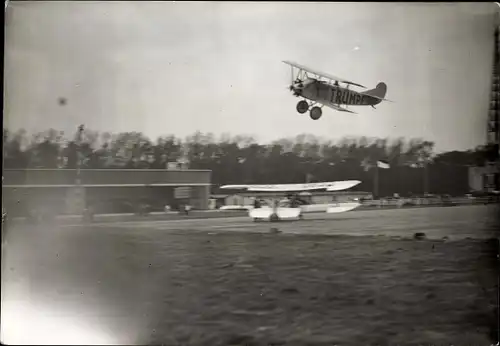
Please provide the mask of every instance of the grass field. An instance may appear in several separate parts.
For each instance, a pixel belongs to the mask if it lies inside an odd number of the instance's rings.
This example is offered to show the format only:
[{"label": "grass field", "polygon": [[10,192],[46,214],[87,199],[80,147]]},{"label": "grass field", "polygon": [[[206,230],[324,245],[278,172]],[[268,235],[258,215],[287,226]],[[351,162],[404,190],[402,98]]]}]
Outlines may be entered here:
[{"label": "grass field", "polygon": [[[110,227],[97,228],[18,229],[15,238],[12,234],[2,262],[2,306],[14,306],[21,299],[44,309],[45,317],[56,314],[66,316],[54,330],[53,337],[65,328],[64,321],[77,320],[88,330],[98,329],[108,337],[94,342],[181,345],[491,345],[496,338],[496,243],[492,241],[467,239],[455,241],[397,239],[380,236],[309,235],[219,232]],[[81,343],[68,334],[66,343]],[[25,325],[23,330],[29,335],[34,325]]]}]

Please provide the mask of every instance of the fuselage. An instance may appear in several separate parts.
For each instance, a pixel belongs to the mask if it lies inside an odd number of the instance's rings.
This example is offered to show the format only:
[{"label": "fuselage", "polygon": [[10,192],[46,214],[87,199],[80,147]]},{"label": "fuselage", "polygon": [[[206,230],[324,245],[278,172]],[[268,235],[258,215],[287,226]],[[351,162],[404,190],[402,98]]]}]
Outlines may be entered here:
[{"label": "fuselage", "polygon": [[[302,204],[294,206],[289,202],[283,202],[278,205],[277,209],[286,209],[293,208],[300,209],[301,214],[316,213],[325,213],[329,211],[338,209],[339,211],[350,210],[356,208],[360,204],[356,202],[324,203],[312,203]],[[274,208],[270,205],[264,205],[257,208],[252,205],[229,205],[219,208],[222,210],[246,210],[250,211],[256,209],[269,210],[270,213]]]},{"label": "fuselage", "polygon": [[296,207],[300,209],[302,214],[315,213],[324,213],[338,208],[343,210],[345,209],[349,210],[356,207],[360,204],[356,202],[343,202],[321,203],[303,203],[294,207],[289,201],[285,203],[280,203],[279,207],[290,208]]},{"label": "fuselage", "polygon": [[360,206],[361,204],[357,202],[343,202],[341,203],[315,204],[303,205],[295,207],[287,206],[282,205],[276,208],[266,206],[259,208],[255,208],[249,209],[249,216],[255,220],[260,219],[269,219],[275,212],[280,219],[292,219],[299,218],[305,214],[322,213],[341,213],[350,211]]},{"label": "fuselage", "polygon": [[371,106],[379,104],[381,100],[359,92],[338,86],[318,82],[309,80],[304,83],[304,88],[294,88],[293,91],[295,95],[304,97],[312,101],[317,101],[327,106],[334,105],[336,106],[341,105]]}]

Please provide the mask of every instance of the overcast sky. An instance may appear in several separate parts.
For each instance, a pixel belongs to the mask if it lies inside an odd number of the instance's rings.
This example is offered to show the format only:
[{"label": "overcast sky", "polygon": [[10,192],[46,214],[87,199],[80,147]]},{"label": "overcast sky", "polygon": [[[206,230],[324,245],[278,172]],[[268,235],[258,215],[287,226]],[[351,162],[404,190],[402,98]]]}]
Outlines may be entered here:
[{"label": "overcast sky", "polygon": [[[31,131],[52,128],[73,131],[80,122],[99,131],[141,131],[152,138],[171,133],[183,137],[195,131],[252,135],[262,141],[308,133],[335,140],[344,136],[421,137],[435,141],[437,150],[467,149],[485,142],[493,46],[493,14],[498,7],[493,3],[462,4],[360,3],[233,3],[211,2],[200,3],[136,2],[37,2],[10,2],[6,17],[5,84],[5,126],[14,129],[22,127]],[[357,115],[347,114],[324,108],[322,119],[315,121],[295,111],[297,100],[287,89],[290,79],[290,68],[281,60],[291,60],[372,87],[382,80],[388,85],[387,97],[396,103],[382,103],[375,109],[356,106]],[[57,101],[60,96],[68,99],[67,105],[61,108]]]}]

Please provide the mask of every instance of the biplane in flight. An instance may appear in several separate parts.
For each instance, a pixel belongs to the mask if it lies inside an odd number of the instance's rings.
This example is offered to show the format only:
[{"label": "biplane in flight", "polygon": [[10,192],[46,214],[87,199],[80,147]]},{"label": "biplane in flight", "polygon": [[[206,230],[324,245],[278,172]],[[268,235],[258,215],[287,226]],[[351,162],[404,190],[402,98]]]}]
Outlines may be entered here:
[{"label": "biplane in flight", "polygon": [[[349,86],[354,86],[367,89],[363,85],[325,73],[317,71],[302,65],[289,61],[282,61],[291,67],[291,84],[288,89],[292,92],[294,96],[303,98],[296,106],[297,111],[302,114],[309,110],[311,119],[318,120],[322,115],[322,107],[326,106],[335,110],[345,112],[356,113],[348,109],[348,106],[369,106],[374,107],[383,101],[390,101],[384,98],[387,92],[387,85],[382,82],[377,85],[376,88],[362,92],[350,89]],[[294,69],[299,69],[294,80]],[[345,84],[345,87],[340,85],[339,83]]]},{"label": "biplane in flight", "polygon": [[[227,185],[221,186],[221,189],[234,190],[244,190],[247,192],[259,192],[274,196],[268,205],[260,205],[248,206],[249,216],[255,221],[261,220],[278,221],[285,219],[303,219],[303,214],[310,213],[333,213],[346,212],[354,209],[361,205],[357,202],[349,202],[318,204],[312,203],[312,200],[303,195],[310,191],[340,191],[349,189],[361,183],[361,181],[355,180],[347,180],[345,181],[323,182],[313,183],[295,184],[255,185]],[[241,206],[233,206],[237,209],[241,209]],[[230,207],[223,209],[232,209]]]}]

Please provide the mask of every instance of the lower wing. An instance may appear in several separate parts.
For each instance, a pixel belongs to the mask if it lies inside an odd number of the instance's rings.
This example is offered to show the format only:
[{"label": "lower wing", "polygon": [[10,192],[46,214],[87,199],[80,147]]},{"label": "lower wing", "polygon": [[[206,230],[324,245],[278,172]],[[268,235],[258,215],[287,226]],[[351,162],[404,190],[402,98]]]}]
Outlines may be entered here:
[{"label": "lower wing", "polygon": [[358,114],[357,113],[347,109],[348,108],[344,108],[337,105],[331,104],[326,105],[338,111],[346,112],[354,114]]},{"label": "lower wing", "polygon": [[332,103],[328,102],[315,101],[318,103],[333,109],[338,111],[351,113],[353,114],[357,114],[357,113],[346,108],[342,107],[337,104]]}]

